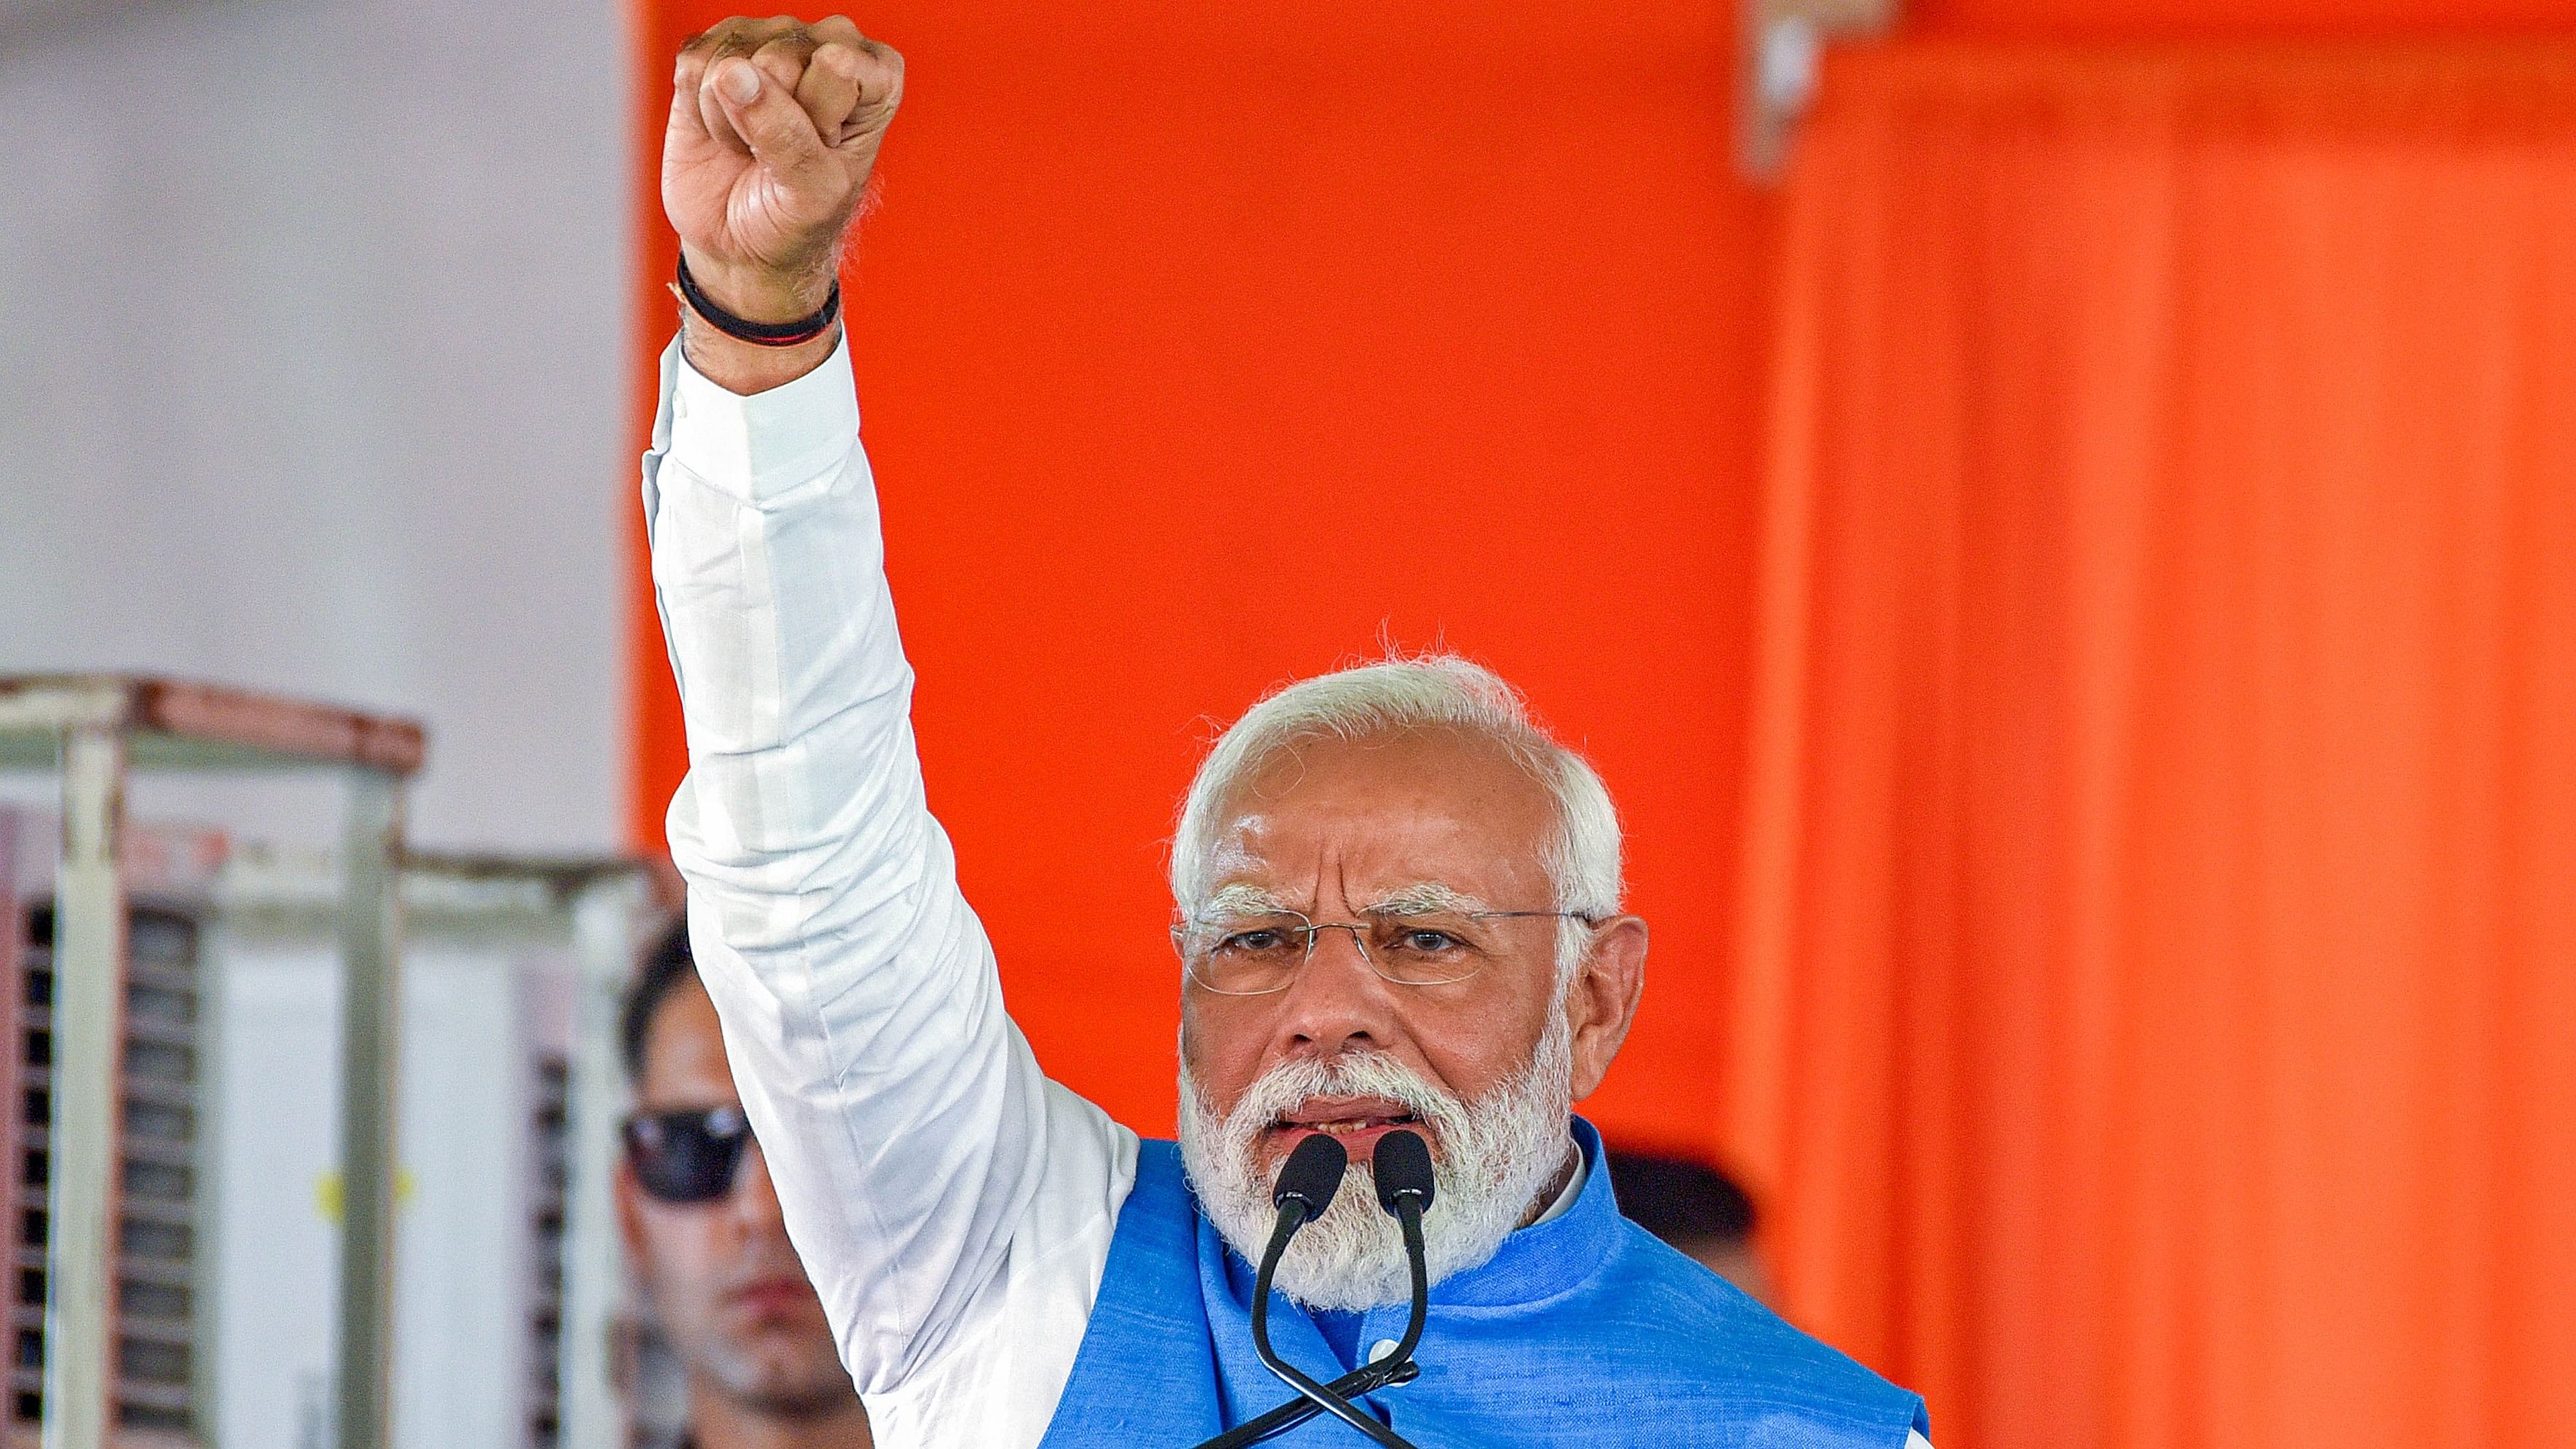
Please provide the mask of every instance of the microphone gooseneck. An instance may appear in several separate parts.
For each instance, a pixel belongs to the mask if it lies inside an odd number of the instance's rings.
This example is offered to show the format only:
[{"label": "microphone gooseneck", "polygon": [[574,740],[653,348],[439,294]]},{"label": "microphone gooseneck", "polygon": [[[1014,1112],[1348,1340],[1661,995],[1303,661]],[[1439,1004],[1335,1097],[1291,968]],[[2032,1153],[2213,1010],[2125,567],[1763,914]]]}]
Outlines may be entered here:
[{"label": "microphone gooseneck", "polygon": [[[1283,1204],[1279,1224],[1257,1275],[1252,1325],[1255,1347],[1266,1367],[1300,1391],[1301,1396],[1207,1441],[1199,1449],[1242,1449],[1295,1427],[1322,1411],[1331,1411],[1382,1444],[1407,1445],[1401,1437],[1357,1409],[1350,1401],[1417,1378],[1421,1370],[1411,1357],[1426,1324],[1428,1291],[1426,1253],[1421,1222],[1436,1193],[1429,1150],[1417,1133],[1398,1129],[1381,1135],[1373,1157],[1372,1177],[1380,1206],[1398,1219],[1407,1253],[1412,1302],[1407,1327],[1394,1352],[1320,1386],[1275,1358],[1268,1343],[1266,1310],[1272,1278],[1288,1237],[1323,1209],[1319,1206],[1291,1225],[1287,1190],[1299,1153],[1325,1139],[1320,1133],[1306,1140],[1283,1169],[1273,1202]],[[1316,1200],[1327,1206],[1348,1160],[1337,1143],[1332,1143],[1332,1186]]]},{"label": "microphone gooseneck", "polygon": [[1347,1151],[1327,1133],[1311,1133],[1290,1155],[1272,1192],[1279,1213],[1257,1273],[1251,1314],[1251,1332],[1256,1353],[1263,1365],[1315,1406],[1339,1418],[1388,1449],[1414,1449],[1406,1441],[1341,1395],[1287,1362],[1273,1349],[1268,1330],[1268,1310],[1278,1263],[1296,1232],[1328,1207],[1347,1169]]},{"label": "microphone gooseneck", "polygon": [[1407,1255],[1411,1287],[1411,1307],[1406,1330],[1387,1363],[1408,1364],[1426,1324],[1428,1301],[1427,1261],[1422,1221],[1435,1196],[1435,1178],[1428,1148],[1418,1133],[1401,1129],[1382,1135],[1373,1154],[1373,1180],[1380,1207],[1398,1219]]}]

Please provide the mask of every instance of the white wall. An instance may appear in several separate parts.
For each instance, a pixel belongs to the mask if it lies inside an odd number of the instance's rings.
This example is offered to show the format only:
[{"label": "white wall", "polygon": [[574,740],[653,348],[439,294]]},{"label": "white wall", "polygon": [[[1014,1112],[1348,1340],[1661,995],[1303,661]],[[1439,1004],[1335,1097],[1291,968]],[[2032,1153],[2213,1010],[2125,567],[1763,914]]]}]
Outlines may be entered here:
[{"label": "white wall", "polygon": [[624,17],[614,0],[187,0],[181,4],[60,7],[60,17],[0,27],[0,671],[143,668],[414,714],[431,726],[431,767],[414,799],[414,838],[444,845],[583,850],[617,843],[623,743],[617,528],[634,501],[625,326],[629,184]]}]

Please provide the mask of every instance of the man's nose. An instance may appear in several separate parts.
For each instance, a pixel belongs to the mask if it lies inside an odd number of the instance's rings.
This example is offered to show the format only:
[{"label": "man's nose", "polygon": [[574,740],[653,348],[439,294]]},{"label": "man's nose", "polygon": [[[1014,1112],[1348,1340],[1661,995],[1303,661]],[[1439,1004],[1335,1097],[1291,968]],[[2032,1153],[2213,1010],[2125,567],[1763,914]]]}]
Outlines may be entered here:
[{"label": "man's nose", "polygon": [[1284,1047],[1294,1054],[1313,1053],[1329,1056],[1362,1046],[1385,1048],[1394,1037],[1389,984],[1372,966],[1360,930],[1347,926],[1317,926],[1305,963],[1286,989],[1280,1024]]},{"label": "man's nose", "polygon": [[746,1147],[728,1203],[729,1211],[747,1226],[756,1228],[783,1227],[783,1217],[778,1198],[761,1149],[755,1141]]}]

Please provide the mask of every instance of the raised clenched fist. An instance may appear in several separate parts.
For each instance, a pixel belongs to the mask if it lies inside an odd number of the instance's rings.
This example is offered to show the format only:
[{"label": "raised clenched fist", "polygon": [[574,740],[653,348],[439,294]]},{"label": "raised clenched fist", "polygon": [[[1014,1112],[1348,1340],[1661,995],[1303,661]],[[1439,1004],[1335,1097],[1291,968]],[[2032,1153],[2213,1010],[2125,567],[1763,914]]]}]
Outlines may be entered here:
[{"label": "raised clenched fist", "polygon": [[881,142],[901,99],[902,57],[839,16],[808,25],[789,17],[727,20],[688,41],[678,57],[662,167],[662,200],[692,275],[720,307],[758,321],[783,321],[809,315],[821,305],[836,274],[843,236],[863,197]]}]

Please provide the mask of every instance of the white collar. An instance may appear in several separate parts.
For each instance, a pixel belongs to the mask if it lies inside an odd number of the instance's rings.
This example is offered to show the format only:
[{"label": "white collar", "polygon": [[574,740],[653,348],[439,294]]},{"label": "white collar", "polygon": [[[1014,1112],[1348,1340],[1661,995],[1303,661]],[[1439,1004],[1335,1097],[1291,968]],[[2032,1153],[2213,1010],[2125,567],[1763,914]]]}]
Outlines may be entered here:
[{"label": "white collar", "polygon": [[1575,1150],[1576,1169],[1548,1209],[1529,1225],[1533,1227],[1555,1220],[1571,1210],[1588,1178],[1589,1164],[1578,1143]]}]

